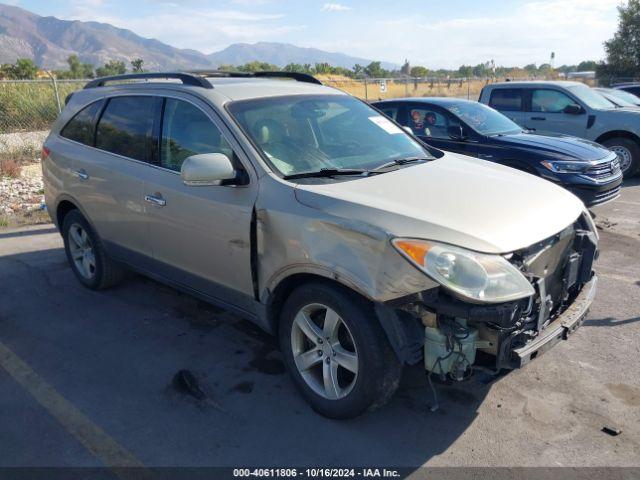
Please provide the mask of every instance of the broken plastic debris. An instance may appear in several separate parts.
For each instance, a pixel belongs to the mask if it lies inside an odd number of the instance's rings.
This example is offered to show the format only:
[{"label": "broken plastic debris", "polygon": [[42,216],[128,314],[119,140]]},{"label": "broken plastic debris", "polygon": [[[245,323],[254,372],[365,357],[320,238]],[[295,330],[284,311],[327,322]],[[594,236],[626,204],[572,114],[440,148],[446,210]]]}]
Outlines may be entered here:
[{"label": "broken plastic debris", "polygon": [[199,400],[202,400],[206,398],[206,394],[202,390],[196,377],[189,370],[183,369],[177,372],[173,377],[172,384],[175,389],[181,392],[189,395]]},{"label": "broken plastic debris", "polygon": [[605,426],[600,430],[603,432],[611,436],[616,436],[623,432],[619,429],[614,427]]}]

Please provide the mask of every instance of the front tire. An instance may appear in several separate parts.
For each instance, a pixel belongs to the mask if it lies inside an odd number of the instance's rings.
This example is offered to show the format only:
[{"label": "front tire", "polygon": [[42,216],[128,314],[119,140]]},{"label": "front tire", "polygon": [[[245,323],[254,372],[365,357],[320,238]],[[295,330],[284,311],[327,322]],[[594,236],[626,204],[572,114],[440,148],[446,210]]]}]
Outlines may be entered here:
[{"label": "front tire", "polygon": [[620,162],[620,166],[624,177],[629,178],[637,174],[640,167],[640,146],[634,141],[630,139],[622,137],[617,137],[605,141],[601,144],[617,154]]},{"label": "front tire", "polygon": [[122,268],[108,257],[99,236],[95,233],[87,221],[78,210],[72,210],[65,216],[62,227],[62,233],[66,255],[70,265],[77,279],[86,287],[93,290],[102,290],[119,283],[124,274]]},{"label": "front tire", "polygon": [[284,359],[296,386],[314,410],[324,416],[337,419],[352,418],[386,404],[397,388],[403,367],[395,355],[369,303],[344,289],[324,283],[313,283],[298,288],[287,299],[282,312],[279,329],[279,340]]}]

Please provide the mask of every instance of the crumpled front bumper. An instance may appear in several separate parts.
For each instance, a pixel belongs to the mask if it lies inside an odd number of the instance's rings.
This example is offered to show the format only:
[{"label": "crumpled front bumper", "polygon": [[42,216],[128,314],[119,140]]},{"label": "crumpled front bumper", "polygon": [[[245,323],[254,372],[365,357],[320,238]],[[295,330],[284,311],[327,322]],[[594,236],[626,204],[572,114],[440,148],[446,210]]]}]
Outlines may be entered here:
[{"label": "crumpled front bumper", "polygon": [[512,350],[511,368],[520,368],[561,341],[566,339],[581,326],[586,316],[596,294],[598,278],[595,273],[591,280],[585,284],[573,303],[555,320],[544,329],[538,337],[522,347]]}]

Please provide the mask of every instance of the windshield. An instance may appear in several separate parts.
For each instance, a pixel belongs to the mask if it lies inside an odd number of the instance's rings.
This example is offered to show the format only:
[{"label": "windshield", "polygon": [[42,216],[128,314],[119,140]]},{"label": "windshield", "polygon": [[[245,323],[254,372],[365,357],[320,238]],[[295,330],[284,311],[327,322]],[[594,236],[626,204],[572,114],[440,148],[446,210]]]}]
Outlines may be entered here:
[{"label": "windshield", "polygon": [[364,103],[348,95],[295,95],[234,102],[228,106],[230,112],[276,170],[285,176],[328,169],[366,169],[375,168],[391,161],[414,157],[433,158],[427,150],[396,125]]},{"label": "windshield", "polygon": [[566,88],[581,101],[591,108],[598,109],[611,109],[615,108],[615,105],[596,91],[585,85],[577,85]]},{"label": "windshield", "polygon": [[492,108],[480,103],[470,102],[460,102],[448,106],[447,109],[457,117],[479,133],[486,136],[518,133],[522,131],[522,128],[505,116]]},{"label": "windshield", "polygon": [[607,89],[606,91],[612,96],[627,102],[635,106],[640,104],[640,99],[634,95],[628,92],[622,90],[614,89]]},{"label": "windshield", "polygon": [[636,105],[624,99],[620,98],[613,94],[608,91],[599,91],[603,96],[613,103],[621,107],[636,107]]}]

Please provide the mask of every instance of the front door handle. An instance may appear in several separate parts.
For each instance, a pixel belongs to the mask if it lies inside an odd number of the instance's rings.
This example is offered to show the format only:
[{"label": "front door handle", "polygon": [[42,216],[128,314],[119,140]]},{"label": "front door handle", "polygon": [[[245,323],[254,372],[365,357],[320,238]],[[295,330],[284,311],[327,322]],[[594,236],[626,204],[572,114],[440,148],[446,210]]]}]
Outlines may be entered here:
[{"label": "front door handle", "polygon": [[545,121],[546,119],[546,117],[533,117],[530,119],[540,121]]},{"label": "front door handle", "polygon": [[155,194],[157,195],[147,195],[144,197],[145,201],[154,205],[162,207],[166,205],[166,201],[161,195]]},{"label": "front door handle", "polygon": [[73,175],[79,179],[84,181],[89,179],[89,175],[87,173],[84,169],[80,169],[80,170],[75,171],[74,170]]}]

